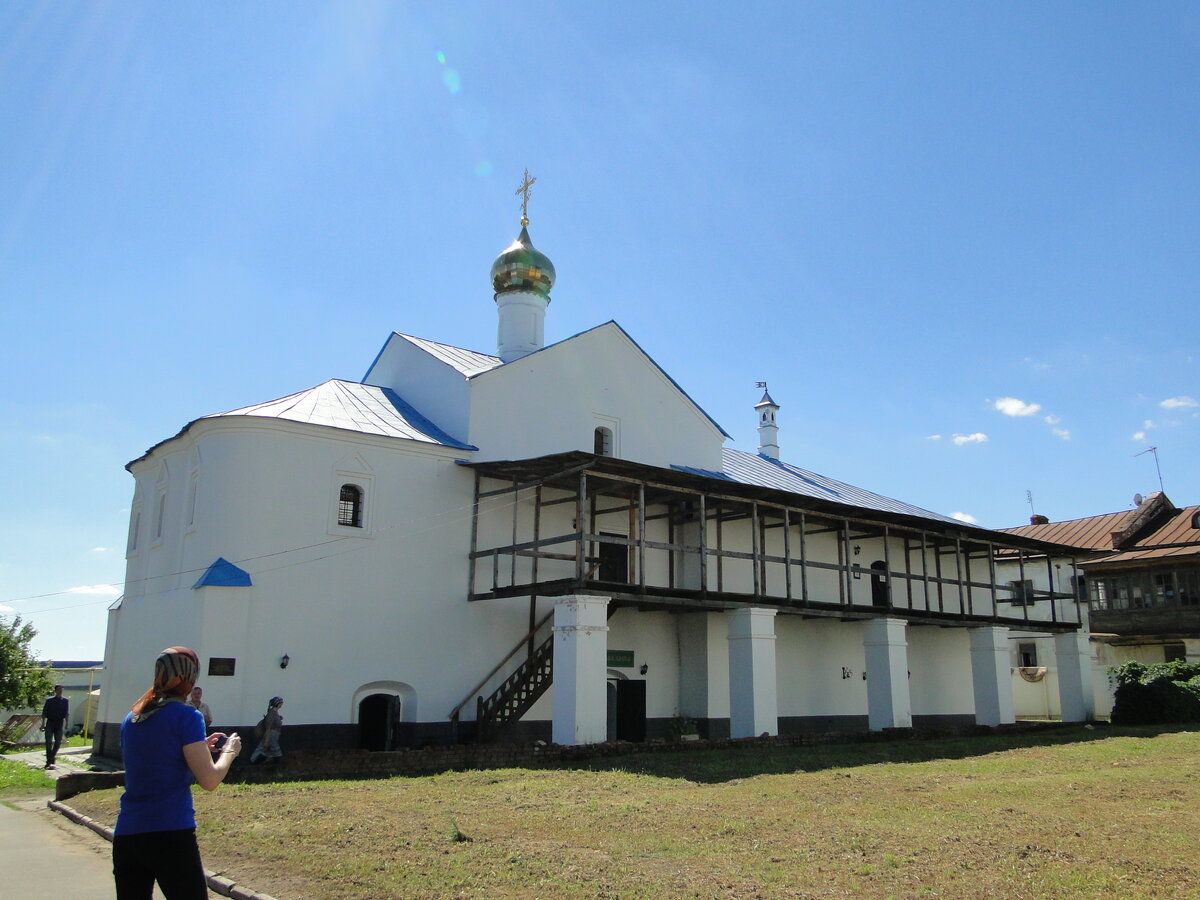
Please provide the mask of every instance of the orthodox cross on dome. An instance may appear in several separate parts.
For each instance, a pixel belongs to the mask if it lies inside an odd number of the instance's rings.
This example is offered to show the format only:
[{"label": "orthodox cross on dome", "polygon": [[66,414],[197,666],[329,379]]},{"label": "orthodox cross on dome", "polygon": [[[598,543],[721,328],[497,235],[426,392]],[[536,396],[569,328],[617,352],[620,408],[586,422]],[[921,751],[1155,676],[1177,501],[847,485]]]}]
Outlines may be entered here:
[{"label": "orthodox cross on dome", "polygon": [[522,183],[514,193],[522,196],[522,213],[521,222],[522,226],[527,226],[529,222],[527,215],[527,206],[531,187],[537,181],[536,177],[531,178],[526,167],[524,174]]}]

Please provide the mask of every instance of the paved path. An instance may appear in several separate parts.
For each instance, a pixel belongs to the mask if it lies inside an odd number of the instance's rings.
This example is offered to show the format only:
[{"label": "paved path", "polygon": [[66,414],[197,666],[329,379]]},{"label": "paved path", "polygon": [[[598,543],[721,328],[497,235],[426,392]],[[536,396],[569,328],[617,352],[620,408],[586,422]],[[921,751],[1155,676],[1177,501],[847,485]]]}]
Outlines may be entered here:
[{"label": "paved path", "polygon": [[[73,900],[115,900],[111,862],[111,845],[103,837],[47,808],[46,804],[53,796],[48,793],[42,797],[18,801],[0,802],[0,869],[5,897],[67,896]],[[83,763],[91,755],[91,747],[60,750],[56,762],[56,769],[46,773],[59,776],[74,771],[89,771]],[[7,755],[7,759],[24,761],[33,768],[41,769],[45,762],[44,749],[33,752]],[[153,897],[162,900],[157,886]],[[209,898],[221,898],[218,894],[209,891]]]},{"label": "paved path", "polygon": [[46,799],[16,802],[17,809],[0,802],[0,871],[4,872],[5,895],[16,897],[58,896],[81,900],[115,900],[109,842],[84,827],[75,824],[45,807]]},{"label": "paved path", "polygon": [[[60,777],[65,774],[92,771],[102,767],[98,766],[90,766],[86,763],[92,753],[92,746],[61,748],[56,757],[55,770],[47,770],[46,774],[55,777]],[[43,769],[45,762],[45,754],[44,747],[26,752],[6,754],[5,759],[24,762],[32,768]]]}]

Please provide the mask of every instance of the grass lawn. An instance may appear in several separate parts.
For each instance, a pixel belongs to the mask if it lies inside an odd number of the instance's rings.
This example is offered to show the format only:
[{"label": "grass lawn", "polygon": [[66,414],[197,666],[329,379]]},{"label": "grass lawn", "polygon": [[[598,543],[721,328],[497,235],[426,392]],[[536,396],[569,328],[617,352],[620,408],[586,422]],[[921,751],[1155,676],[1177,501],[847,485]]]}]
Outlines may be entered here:
[{"label": "grass lawn", "polygon": [[0,801],[22,799],[39,796],[54,795],[54,780],[42,769],[29,767],[23,762],[0,758]]},{"label": "grass lawn", "polygon": [[[229,785],[212,794],[194,791],[206,866],[286,900],[361,898],[1004,898],[1200,898],[1200,732],[1102,728],[1031,735],[796,748],[758,746],[736,750],[657,754],[598,761],[572,769],[508,769],[365,781]],[[78,795],[69,803],[101,821],[114,821],[119,790]]]}]

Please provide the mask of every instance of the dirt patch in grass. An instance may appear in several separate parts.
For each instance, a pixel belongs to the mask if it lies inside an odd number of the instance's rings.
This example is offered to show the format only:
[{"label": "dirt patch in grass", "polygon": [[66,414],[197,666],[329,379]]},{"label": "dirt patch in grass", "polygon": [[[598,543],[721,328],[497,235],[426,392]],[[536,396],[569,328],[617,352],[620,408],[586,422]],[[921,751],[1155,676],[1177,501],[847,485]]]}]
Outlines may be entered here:
[{"label": "dirt patch in grass", "polygon": [[[1200,895],[1200,864],[1194,837],[1200,830],[1200,732],[1081,730],[1054,734],[1047,742],[987,738],[811,748],[758,747],[719,753],[656,754],[567,770],[511,769],[356,782],[319,782],[224,786],[214,794],[195,793],[205,864],[284,900],[405,897],[574,898],[1080,898],[1109,897],[1194,898]],[[114,821],[119,790],[79,795],[70,804],[100,820]]]}]

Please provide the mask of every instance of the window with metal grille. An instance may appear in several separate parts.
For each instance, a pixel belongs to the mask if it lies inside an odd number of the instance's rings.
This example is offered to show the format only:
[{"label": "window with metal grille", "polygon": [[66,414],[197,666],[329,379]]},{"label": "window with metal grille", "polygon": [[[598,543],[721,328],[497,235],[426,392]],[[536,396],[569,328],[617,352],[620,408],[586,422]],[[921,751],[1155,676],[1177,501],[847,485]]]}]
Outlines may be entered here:
[{"label": "window with metal grille", "polygon": [[362,489],[355,485],[345,484],[340,488],[338,518],[338,524],[343,526],[362,527],[362,517],[363,495]]}]

